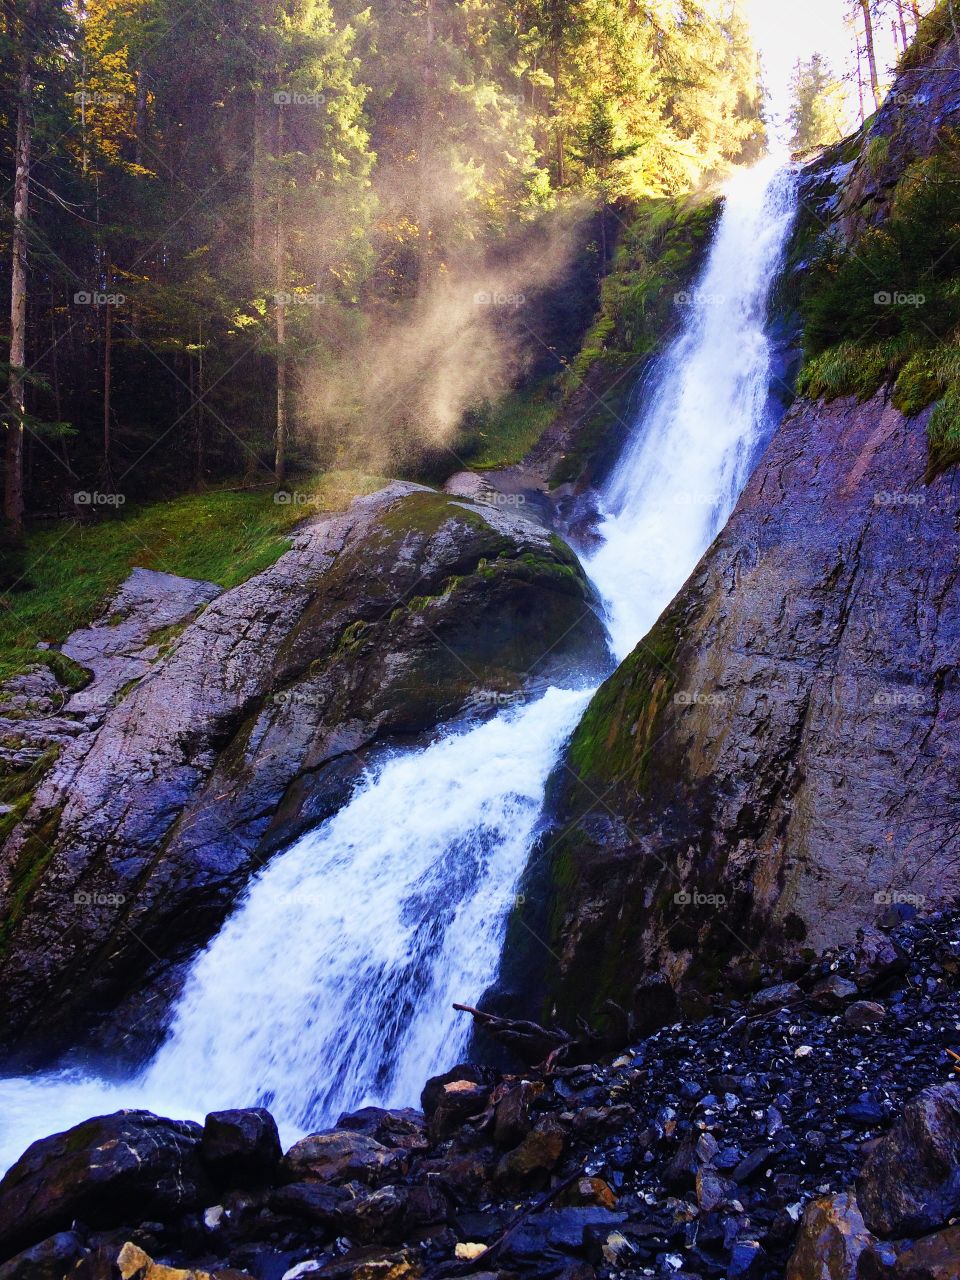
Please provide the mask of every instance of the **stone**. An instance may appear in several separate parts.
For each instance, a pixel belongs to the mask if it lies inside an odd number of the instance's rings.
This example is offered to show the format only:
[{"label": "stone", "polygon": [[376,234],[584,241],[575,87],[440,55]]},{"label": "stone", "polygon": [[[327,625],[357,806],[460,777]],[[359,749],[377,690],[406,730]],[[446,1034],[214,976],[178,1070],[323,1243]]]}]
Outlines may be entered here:
[{"label": "stone", "polygon": [[952,1215],[960,1211],[960,1085],[950,1084],[930,1087],[908,1103],[901,1118],[869,1154],[857,1182],[857,1198],[867,1225],[877,1236],[893,1238],[926,1233],[944,1225]]},{"label": "stone", "polygon": [[130,1110],[94,1118],[61,1133],[35,1142],[6,1173],[0,1184],[0,1249],[10,1251],[31,1245],[58,1231],[66,1231],[77,1217],[92,1226],[114,1226],[136,1213],[138,1220],[164,1217],[189,1209],[199,1209],[213,1198],[198,1154],[202,1130],[198,1124],[168,1120],[148,1112]]},{"label": "stone", "polygon": [[453,1083],[467,1082],[479,1087],[485,1084],[483,1070],[471,1063],[464,1063],[456,1066],[444,1073],[428,1080],[421,1093],[421,1108],[428,1121],[444,1099],[447,1086]]},{"label": "stone", "polygon": [[340,1220],[340,1209],[351,1197],[350,1192],[344,1188],[316,1181],[293,1182],[272,1192],[268,1201],[270,1209],[279,1215],[297,1217],[322,1226],[335,1226]]},{"label": "stone", "polygon": [[849,1026],[860,1029],[866,1029],[877,1025],[883,1021],[886,1011],[882,1004],[871,1001],[856,1001],[846,1008],[843,1015],[844,1022]]},{"label": "stone", "polygon": [[411,1108],[386,1109],[370,1106],[353,1113],[345,1113],[337,1120],[336,1128],[355,1130],[366,1134],[386,1146],[404,1150],[422,1150],[429,1146],[426,1130],[426,1120],[422,1112]]},{"label": "stone", "polygon": [[358,1132],[346,1130],[333,1130],[309,1135],[295,1144],[284,1156],[282,1165],[285,1176],[291,1182],[312,1178],[322,1181],[339,1182],[354,1180],[373,1186],[380,1185],[391,1176],[403,1172],[401,1154]]},{"label": "stone", "polygon": [[773,1009],[798,1002],[804,996],[796,982],[785,982],[761,990],[754,994],[752,1002],[755,1007],[762,1009]]},{"label": "stone", "polygon": [[522,1221],[507,1239],[503,1250],[504,1257],[520,1259],[536,1259],[549,1249],[570,1253],[583,1253],[587,1247],[585,1236],[588,1228],[600,1230],[602,1235],[626,1220],[627,1214],[614,1213],[599,1207],[546,1209]]},{"label": "stone", "polygon": [[260,1107],[216,1112],[206,1115],[200,1149],[201,1158],[215,1180],[228,1187],[256,1187],[270,1183],[276,1177],[283,1154],[277,1125],[270,1112]]},{"label": "stone", "polygon": [[0,1266],[0,1280],[60,1280],[84,1253],[83,1241],[79,1235],[72,1231],[59,1233],[18,1254]]},{"label": "stone", "polygon": [[784,1280],[858,1280],[858,1264],[862,1255],[873,1247],[874,1238],[865,1225],[855,1197],[847,1192],[836,1196],[825,1196],[810,1202],[804,1211],[797,1243],[786,1270]]},{"label": "stone", "polygon": [[429,1120],[429,1132],[433,1141],[438,1142],[456,1132],[467,1122],[485,1111],[491,1092],[488,1086],[467,1080],[460,1079],[447,1082],[443,1087]]},{"label": "stone", "polygon": [[809,996],[810,1003],[816,1008],[831,1012],[837,1012],[849,1001],[855,999],[859,992],[857,984],[836,974],[832,974],[813,986]]},{"label": "stone", "polygon": [[727,1180],[722,1178],[710,1165],[704,1165],[697,1170],[695,1182],[698,1207],[705,1213],[711,1213],[727,1205],[735,1194],[735,1190]]},{"label": "stone", "polygon": [[960,1273],[960,1226],[953,1226],[917,1241],[907,1244],[899,1253],[892,1271],[891,1280],[956,1280]]},{"label": "stone", "polygon": [[507,1092],[496,1104],[494,1110],[494,1141],[501,1147],[514,1147],[531,1128],[530,1108],[532,1103],[543,1095],[544,1087],[542,1082],[522,1081]]},{"label": "stone", "polygon": [[546,1119],[537,1125],[514,1150],[504,1155],[497,1166],[495,1180],[497,1184],[507,1190],[522,1189],[543,1183],[558,1161],[564,1149],[565,1140],[562,1128],[553,1119]]},{"label": "stone", "polygon": [[617,1197],[607,1182],[598,1177],[585,1176],[576,1180],[556,1201],[559,1206],[586,1206],[595,1205],[611,1210],[616,1207]]},{"label": "stone", "polygon": [[144,1250],[130,1241],[123,1245],[116,1259],[116,1265],[121,1280],[254,1280],[248,1273],[229,1268],[218,1268],[212,1271],[179,1268],[154,1261]]}]

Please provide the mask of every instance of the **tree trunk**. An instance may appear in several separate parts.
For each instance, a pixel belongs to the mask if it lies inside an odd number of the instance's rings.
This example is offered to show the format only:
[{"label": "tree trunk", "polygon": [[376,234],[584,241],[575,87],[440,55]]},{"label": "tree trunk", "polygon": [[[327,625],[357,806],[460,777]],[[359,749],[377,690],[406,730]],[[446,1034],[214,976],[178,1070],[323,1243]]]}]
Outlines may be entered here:
[{"label": "tree trunk", "polygon": [[863,15],[866,39],[866,47],[870,77],[871,88],[876,109],[880,104],[880,91],[874,38],[873,23],[870,7],[870,0],[860,0],[860,7]]},{"label": "tree trunk", "polygon": [[[285,347],[285,316],[284,223],[282,171],[279,176],[277,202],[276,235],[276,332],[277,354],[277,396],[274,469],[277,485],[284,484],[286,477],[286,463],[288,432],[287,407],[287,355]],[[278,123],[277,148],[279,160],[282,155],[283,137],[282,115]]]},{"label": "tree trunk", "polygon": [[902,42],[902,46],[905,51],[908,46],[909,40],[906,23],[906,18],[904,4],[904,0],[896,0],[897,21],[899,26],[900,35]]},{"label": "tree trunk", "polygon": [[[29,51],[24,49],[19,73],[13,215],[12,254],[9,397],[9,414],[6,443],[4,513],[14,533],[20,534],[23,524],[23,446],[25,403],[26,325],[27,303],[27,226],[30,182],[32,69]],[[24,42],[30,39],[37,6],[34,0],[29,8],[23,36]]]},{"label": "tree trunk", "polygon": [[257,89],[254,98],[253,145],[251,199],[251,224],[253,251],[253,262],[256,270],[262,261],[265,241],[264,218],[266,199],[264,176],[264,165],[266,150],[264,139],[265,127],[263,97],[262,90]]},{"label": "tree trunk", "polygon": [[142,57],[136,75],[136,105],[135,164],[143,165],[145,152],[148,116],[148,98],[146,77]]},{"label": "tree trunk", "polygon": [[105,303],[104,332],[103,414],[103,466],[105,479],[109,480],[111,476],[110,458],[111,438],[112,355],[112,309],[109,299],[111,289],[112,267],[109,254],[107,258],[105,276],[107,299]]},{"label": "tree trunk", "polygon": [[862,66],[862,52],[858,37],[857,37],[856,43],[857,77],[859,109],[859,119],[861,126],[866,119],[865,102],[865,91]]}]

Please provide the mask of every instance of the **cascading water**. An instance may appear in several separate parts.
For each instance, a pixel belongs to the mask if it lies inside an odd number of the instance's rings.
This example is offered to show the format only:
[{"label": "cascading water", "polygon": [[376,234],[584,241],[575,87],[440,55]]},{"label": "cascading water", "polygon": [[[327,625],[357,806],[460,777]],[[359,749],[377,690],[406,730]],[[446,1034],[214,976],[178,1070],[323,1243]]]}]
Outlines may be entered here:
[{"label": "cascading water", "polygon": [[[164,1046],[136,1079],[110,1083],[74,1072],[0,1081],[0,1167],[9,1164],[33,1139],[102,1112],[137,1105],[171,1116],[201,1118],[207,1110],[260,1103],[271,1107],[287,1139],[334,1120],[340,1111],[366,1103],[411,1104],[427,1076],[460,1059],[466,1048],[471,1026],[450,1008],[454,1000],[476,998],[495,975],[507,917],[541,812],[545,783],[593,691],[552,689],[537,701],[478,726],[449,733],[421,752],[398,755],[379,764],[338,814],[274,859],[249,887],[237,910],[193,966]],[[793,212],[793,182],[772,160],[733,179],[714,242],[679,337],[661,363],[656,389],[605,495],[600,548],[587,564],[607,607],[613,649],[620,658],[638,641],[677,591],[730,512],[770,424],[768,401],[772,358],[766,331],[767,308]]]}]

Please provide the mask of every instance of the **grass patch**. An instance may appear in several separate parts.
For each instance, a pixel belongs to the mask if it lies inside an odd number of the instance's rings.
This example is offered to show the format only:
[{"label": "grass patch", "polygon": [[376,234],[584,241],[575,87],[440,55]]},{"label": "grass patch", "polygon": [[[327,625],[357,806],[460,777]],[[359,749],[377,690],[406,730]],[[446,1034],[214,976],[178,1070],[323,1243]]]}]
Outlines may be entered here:
[{"label": "grass patch", "polygon": [[289,546],[289,532],[294,525],[318,510],[341,510],[353,496],[375,490],[383,481],[354,472],[336,472],[293,483],[290,487],[309,501],[276,503],[272,490],[213,491],[145,505],[94,523],[69,522],[31,531],[26,535],[25,577],[15,588],[0,595],[0,679],[7,677],[44,658],[36,650],[37,641],[59,644],[77,627],[89,624],[134,566],[210,581],[229,589],[273,564]]},{"label": "grass patch", "polygon": [[513,392],[496,403],[486,405],[470,414],[465,426],[471,444],[467,460],[473,469],[493,469],[520,462],[551,424],[558,410],[559,400],[553,379],[530,390]]}]

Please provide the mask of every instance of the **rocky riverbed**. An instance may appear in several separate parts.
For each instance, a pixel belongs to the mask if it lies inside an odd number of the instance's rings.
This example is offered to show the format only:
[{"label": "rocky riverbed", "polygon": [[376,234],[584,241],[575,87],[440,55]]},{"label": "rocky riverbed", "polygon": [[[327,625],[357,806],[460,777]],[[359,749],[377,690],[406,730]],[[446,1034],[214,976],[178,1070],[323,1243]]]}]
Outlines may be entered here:
[{"label": "rocky riverbed", "polygon": [[0,1280],[186,1280],[193,1275],[280,1280],[315,1274],[333,1280],[394,1280],[461,1275],[564,1277],[569,1280],[634,1276],[739,1280],[943,1280],[960,1275],[960,1229],[949,1225],[960,1209],[960,1091],[951,1050],[960,1050],[960,911],[904,919],[914,908],[894,904],[885,911],[878,930],[809,964],[762,975],[760,988],[716,1007],[704,1021],[687,1021],[665,1003],[659,1014],[670,1024],[598,1064],[568,1061],[506,1073],[467,1064],[427,1083],[419,1110],[367,1109],[341,1117],[333,1130],[305,1137],[284,1154],[267,1110],[216,1112],[201,1126],[128,1110],[33,1144],[0,1185]]}]

